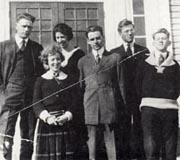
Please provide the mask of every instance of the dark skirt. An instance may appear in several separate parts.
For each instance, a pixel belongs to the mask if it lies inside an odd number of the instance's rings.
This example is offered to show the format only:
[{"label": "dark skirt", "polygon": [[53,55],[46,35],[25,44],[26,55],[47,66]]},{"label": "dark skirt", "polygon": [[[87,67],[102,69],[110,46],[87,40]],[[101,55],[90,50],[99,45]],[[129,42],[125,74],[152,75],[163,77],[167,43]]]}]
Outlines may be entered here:
[{"label": "dark skirt", "polygon": [[45,123],[41,120],[38,119],[38,120],[35,133],[34,145],[34,149],[33,160],[73,160],[75,137],[75,132],[68,127],[68,125],[60,126],[52,126]]}]

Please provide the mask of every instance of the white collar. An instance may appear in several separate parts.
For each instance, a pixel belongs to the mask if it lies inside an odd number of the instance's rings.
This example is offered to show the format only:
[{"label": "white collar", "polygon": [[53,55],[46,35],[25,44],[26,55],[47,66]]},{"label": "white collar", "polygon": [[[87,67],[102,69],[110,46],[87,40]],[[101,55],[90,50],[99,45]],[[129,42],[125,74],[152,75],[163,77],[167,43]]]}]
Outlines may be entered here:
[{"label": "white collar", "polygon": [[[43,77],[45,79],[53,79],[54,77],[54,75],[52,71],[50,70],[49,70],[40,77]],[[56,78],[60,80],[63,80],[67,78],[68,76],[68,75],[61,71],[57,77]]]},{"label": "white collar", "polygon": [[69,58],[70,60],[70,56],[71,58],[75,51],[76,51],[81,48],[78,47],[74,49],[72,51],[68,52],[65,50],[63,50],[61,51],[64,57],[64,60],[61,64],[62,67],[65,67],[68,63]]},{"label": "white collar", "polygon": [[167,58],[168,54],[167,50],[166,52],[161,52],[157,50],[155,50],[154,53],[155,56],[157,60],[158,60],[161,55],[165,60]]},{"label": "white collar", "polygon": [[[167,56],[163,63],[160,65],[162,67],[167,66],[171,66],[175,64],[174,60],[174,56],[172,52],[167,52]],[[150,56],[146,59],[146,62],[150,64],[156,66],[160,66],[158,65],[158,61],[156,59],[155,54],[153,51],[151,54],[150,52]]]},{"label": "white collar", "polygon": [[98,50],[92,50],[92,53],[96,59],[97,55],[98,53],[99,55],[99,57],[102,58],[105,48],[103,46],[102,48],[97,51]]},{"label": "white collar", "polygon": [[[19,37],[17,33],[15,36],[16,45],[17,44],[19,48],[21,48],[23,39],[20,37]],[[27,38],[25,39],[23,40],[25,40],[25,44],[27,44],[28,40],[28,38]]]}]

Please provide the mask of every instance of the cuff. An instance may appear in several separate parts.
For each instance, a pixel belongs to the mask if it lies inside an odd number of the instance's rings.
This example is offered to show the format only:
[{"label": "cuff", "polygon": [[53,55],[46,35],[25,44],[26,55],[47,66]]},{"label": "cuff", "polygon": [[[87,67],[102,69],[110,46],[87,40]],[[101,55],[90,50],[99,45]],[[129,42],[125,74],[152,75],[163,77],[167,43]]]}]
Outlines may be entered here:
[{"label": "cuff", "polygon": [[70,111],[66,111],[64,115],[62,116],[66,116],[68,120],[68,121],[72,120],[73,116],[71,112]]},{"label": "cuff", "polygon": [[47,117],[51,116],[47,110],[44,110],[39,114],[39,118],[45,122],[46,122]]}]

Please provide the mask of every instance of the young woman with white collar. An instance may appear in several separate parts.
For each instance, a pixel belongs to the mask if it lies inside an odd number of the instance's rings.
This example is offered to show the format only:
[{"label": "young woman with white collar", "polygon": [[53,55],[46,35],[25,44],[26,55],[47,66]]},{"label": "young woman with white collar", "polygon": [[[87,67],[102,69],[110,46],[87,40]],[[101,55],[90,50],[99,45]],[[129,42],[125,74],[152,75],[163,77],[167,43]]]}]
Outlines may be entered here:
[{"label": "young woman with white collar", "polygon": [[42,52],[41,57],[42,62],[46,64],[48,68],[47,72],[37,79],[35,84],[33,100],[35,104],[33,107],[36,114],[39,119],[37,123],[35,137],[35,147],[33,157],[36,160],[42,159],[47,160],[51,159],[54,160],[66,158],[64,159],[68,160],[72,160],[73,155],[74,151],[73,146],[74,146],[73,142],[74,140],[73,121],[75,118],[74,114],[76,106],[77,97],[75,97],[76,93],[77,93],[76,86],[71,88],[65,89],[71,84],[71,79],[68,75],[61,71],[61,62],[63,61],[63,57],[57,46],[54,45],[47,48]]}]

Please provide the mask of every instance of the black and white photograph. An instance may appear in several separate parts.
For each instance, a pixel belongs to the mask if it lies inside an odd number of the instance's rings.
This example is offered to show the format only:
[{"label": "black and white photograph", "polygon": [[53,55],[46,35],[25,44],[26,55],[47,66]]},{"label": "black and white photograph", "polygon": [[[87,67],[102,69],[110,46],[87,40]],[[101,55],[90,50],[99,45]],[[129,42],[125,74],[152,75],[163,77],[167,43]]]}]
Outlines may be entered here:
[{"label": "black and white photograph", "polygon": [[180,0],[0,0],[0,122],[0,160],[180,160],[180,121],[179,117],[180,97]]}]

